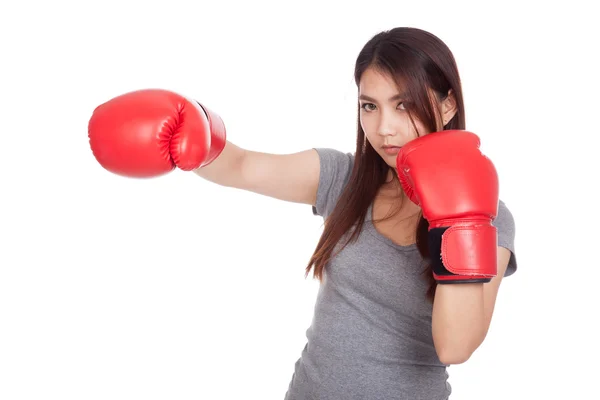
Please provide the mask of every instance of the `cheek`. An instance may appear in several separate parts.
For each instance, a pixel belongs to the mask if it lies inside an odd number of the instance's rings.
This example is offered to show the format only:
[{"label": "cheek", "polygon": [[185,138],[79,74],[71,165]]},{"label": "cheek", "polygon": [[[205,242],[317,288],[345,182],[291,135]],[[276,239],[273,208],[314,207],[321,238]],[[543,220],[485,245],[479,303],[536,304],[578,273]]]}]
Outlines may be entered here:
[{"label": "cheek", "polygon": [[376,126],[374,122],[374,118],[371,118],[368,116],[361,115],[360,122],[361,127],[365,133],[365,134],[369,140],[373,139],[374,134],[376,129]]},{"label": "cheek", "polygon": [[[399,117],[399,125],[404,131],[408,133],[411,133],[415,132],[415,129],[408,113],[402,113]],[[417,128],[420,126],[419,120],[415,120],[415,124]]]},{"label": "cheek", "polygon": [[363,130],[365,134],[366,139],[373,147],[378,148],[380,144],[379,143],[381,139],[380,135],[376,135],[374,130],[367,127],[363,126]]},{"label": "cheek", "polygon": [[415,137],[422,136],[423,136],[429,133],[425,126],[421,121],[415,119],[414,124],[410,121],[408,121],[407,126],[410,130],[411,135]]}]

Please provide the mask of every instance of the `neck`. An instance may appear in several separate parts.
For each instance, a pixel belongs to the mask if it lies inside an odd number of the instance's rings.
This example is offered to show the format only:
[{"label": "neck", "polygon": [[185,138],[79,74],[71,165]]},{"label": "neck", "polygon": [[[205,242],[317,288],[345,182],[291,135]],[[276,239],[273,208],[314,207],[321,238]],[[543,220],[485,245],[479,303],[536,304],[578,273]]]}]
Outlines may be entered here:
[{"label": "neck", "polygon": [[396,174],[394,169],[393,168],[389,168],[387,174],[385,182],[385,184],[392,184],[399,183],[397,178],[397,174]]}]

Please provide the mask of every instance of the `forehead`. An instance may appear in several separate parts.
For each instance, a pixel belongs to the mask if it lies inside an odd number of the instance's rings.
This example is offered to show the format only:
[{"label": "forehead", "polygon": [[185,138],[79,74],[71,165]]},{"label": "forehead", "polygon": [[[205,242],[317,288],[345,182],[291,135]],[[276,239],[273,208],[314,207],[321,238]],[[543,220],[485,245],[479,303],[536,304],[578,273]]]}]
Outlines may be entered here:
[{"label": "forehead", "polygon": [[402,87],[399,87],[395,80],[388,74],[373,68],[368,68],[361,77],[359,84],[359,94],[375,98],[389,98],[389,97],[404,91]]}]

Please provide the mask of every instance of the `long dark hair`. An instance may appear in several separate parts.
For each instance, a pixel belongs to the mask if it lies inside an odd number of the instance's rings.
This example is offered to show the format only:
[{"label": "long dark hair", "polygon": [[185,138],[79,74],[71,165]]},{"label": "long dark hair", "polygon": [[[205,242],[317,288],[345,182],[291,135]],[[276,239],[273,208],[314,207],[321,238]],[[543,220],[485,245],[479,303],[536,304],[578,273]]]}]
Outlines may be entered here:
[{"label": "long dark hair", "polygon": [[[429,133],[441,129],[465,129],[465,118],[461,82],[454,56],[444,42],[434,35],[424,30],[408,27],[399,27],[386,31],[380,32],[367,42],[357,57],[354,75],[357,87],[365,70],[370,67],[393,77],[397,85],[408,95],[409,103],[408,113],[414,124],[415,119],[422,123]],[[337,251],[350,242],[357,239],[365,220],[367,209],[374,199],[380,187],[386,181],[390,168],[396,177],[395,170],[386,164],[366,139],[358,116],[356,142],[355,161],[349,181],[339,199],[335,208],[325,221],[324,230],[306,269],[306,277],[314,266],[314,277],[322,281],[324,267],[333,256],[338,241],[348,233],[346,242]],[[427,241],[428,223],[421,215],[417,226],[416,243],[425,264],[424,272],[429,282],[429,289],[426,295],[429,300],[433,301],[436,285],[431,269],[427,262],[429,257]],[[439,127],[440,114],[437,107],[430,97],[428,90],[432,90],[440,101],[452,90],[456,104],[456,112],[452,119],[445,124],[443,128]]]}]

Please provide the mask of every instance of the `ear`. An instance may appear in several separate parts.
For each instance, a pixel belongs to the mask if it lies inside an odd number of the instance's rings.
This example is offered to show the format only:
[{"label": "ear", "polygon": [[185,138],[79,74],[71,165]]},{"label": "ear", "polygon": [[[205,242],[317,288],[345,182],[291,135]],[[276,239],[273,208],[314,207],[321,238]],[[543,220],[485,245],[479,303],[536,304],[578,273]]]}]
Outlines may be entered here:
[{"label": "ear", "polygon": [[442,113],[441,111],[442,123],[444,127],[455,115],[457,111],[457,104],[456,99],[454,93],[452,89],[450,89],[446,97],[442,101]]}]

